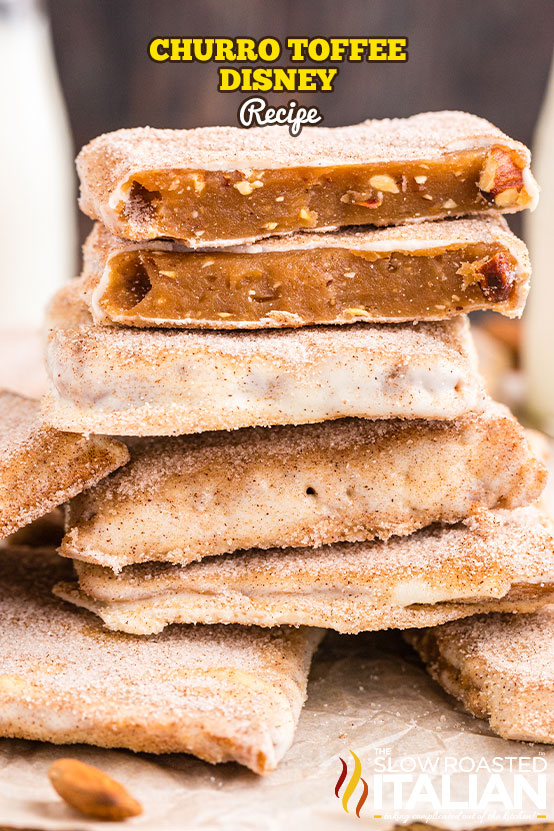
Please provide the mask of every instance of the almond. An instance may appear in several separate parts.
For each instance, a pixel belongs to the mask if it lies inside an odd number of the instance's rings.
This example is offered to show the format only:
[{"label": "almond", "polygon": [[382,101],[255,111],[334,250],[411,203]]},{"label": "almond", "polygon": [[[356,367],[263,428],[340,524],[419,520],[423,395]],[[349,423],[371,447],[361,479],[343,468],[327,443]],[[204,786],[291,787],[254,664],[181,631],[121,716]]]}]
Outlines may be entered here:
[{"label": "almond", "polygon": [[118,821],[142,814],[142,806],[128,792],[122,785],[97,768],[85,764],[75,759],[63,758],[52,764],[48,772],[51,783],[58,794],[72,807],[86,816],[104,820]]},{"label": "almond", "polygon": [[509,188],[497,194],[494,200],[496,205],[501,208],[506,207],[511,207],[517,204],[518,200],[519,193],[516,188]]}]

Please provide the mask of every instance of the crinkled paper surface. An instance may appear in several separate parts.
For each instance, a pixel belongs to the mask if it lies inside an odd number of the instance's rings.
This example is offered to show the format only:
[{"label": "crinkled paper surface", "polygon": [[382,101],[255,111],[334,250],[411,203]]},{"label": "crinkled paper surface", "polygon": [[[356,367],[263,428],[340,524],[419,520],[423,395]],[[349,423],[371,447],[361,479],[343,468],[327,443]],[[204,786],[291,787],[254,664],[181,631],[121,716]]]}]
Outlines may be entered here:
[{"label": "crinkled paper surface", "polygon": [[[537,822],[537,814],[554,814],[554,748],[505,741],[492,735],[484,722],[471,718],[430,680],[396,632],[355,636],[330,636],[314,661],[308,700],[300,721],[296,741],[278,770],[262,779],[234,764],[212,766],[184,755],[158,757],[90,748],[83,746],[63,747],[13,740],[0,741],[0,823],[17,828],[74,831],[122,827],[118,824],[90,821],[79,817],[59,800],[47,780],[47,768],[55,759],[68,755],[98,766],[126,784],[144,806],[143,816],[127,822],[125,827],[158,831],[263,831],[354,828],[389,829],[397,822],[426,817],[449,828],[464,828],[493,823]],[[392,810],[392,784],[383,787],[383,810],[374,809],[373,776],[380,766],[398,764],[401,757],[409,768],[421,760],[469,757],[474,760],[511,757],[540,757],[540,768],[547,766],[549,810],[507,810],[502,805],[479,811],[431,811],[427,803],[415,809]],[[362,762],[362,776],[372,787],[358,819],[354,814],[364,786],[359,782],[344,811],[342,799],[355,765],[349,750],[353,750]],[[451,800],[467,799],[468,773],[452,775]],[[334,789],[342,769],[341,756],[349,767],[337,799]],[[479,773],[479,794],[486,786],[491,774]],[[502,777],[510,794],[513,789],[512,774]],[[430,777],[440,796],[439,775]],[[536,785],[537,775],[527,775],[530,784]]]},{"label": "crinkled paper surface", "polygon": [[[485,722],[474,719],[428,677],[413,652],[395,632],[353,636],[329,635],[313,662],[307,703],[302,713],[294,745],[276,771],[262,779],[234,764],[212,766],[185,755],[157,757],[81,746],[62,747],[16,740],[0,740],[0,826],[47,831],[104,831],[121,827],[163,831],[329,831],[360,828],[388,830],[397,822],[426,818],[443,827],[457,829],[489,825],[545,822],[554,818],[554,747],[505,741],[491,734]],[[408,809],[406,803],[421,765],[471,764],[489,764],[498,756],[504,766],[535,758],[544,772],[547,798],[547,810],[539,810],[527,798],[522,811],[496,803],[479,810],[433,809],[427,801]],[[121,824],[90,821],[76,814],[60,800],[49,784],[47,769],[54,760],[68,755],[99,767],[124,783],[143,804],[144,815]],[[394,811],[392,782],[383,785],[383,808],[375,808],[374,776],[385,766],[397,769],[392,774],[398,782],[398,765],[416,769],[411,782],[402,784],[402,809]],[[355,769],[351,750],[361,759],[361,776],[368,784],[368,795],[357,819],[355,812],[364,789],[360,780],[343,808],[343,799]],[[450,801],[467,801],[470,773],[451,773]],[[514,775],[504,771],[492,788],[505,787],[504,799],[513,797]],[[491,785],[491,773],[481,769],[474,780],[478,797]],[[428,786],[442,797],[440,772],[430,773]],[[335,788],[343,767],[341,757],[348,767],[337,798]],[[537,774],[525,773],[528,786],[537,788]],[[549,504],[554,509],[554,488],[550,485]]]}]

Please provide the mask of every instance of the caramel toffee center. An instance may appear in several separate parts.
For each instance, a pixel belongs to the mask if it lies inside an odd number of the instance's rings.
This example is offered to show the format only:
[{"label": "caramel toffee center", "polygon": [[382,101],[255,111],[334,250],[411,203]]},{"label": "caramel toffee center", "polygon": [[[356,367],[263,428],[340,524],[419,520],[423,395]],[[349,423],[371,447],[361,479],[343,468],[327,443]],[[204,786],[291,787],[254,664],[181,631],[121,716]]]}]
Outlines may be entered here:
[{"label": "caramel toffee center", "polygon": [[172,169],[151,169],[134,173],[122,189],[123,198],[117,209],[128,229],[138,226],[148,229],[147,238],[162,236],[195,240],[199,246],[211,240],[239,240],[308,229],[336,228],[351,225],[384,225],[401,223],[420,216],[434,217],[459,216],[496,208],[504,210],[524,208],[533,201],[524,184],[522,161],[515,152],[499,146],[448,153],[438,160],[390,162],[373,165],[361,164],[336,166],[271,168],[243,171]]},{"label": "caramel toffee center", "polygon": [[419,250],[408,253],[391,251],[383,252],[331,248],[284,250],[251,254],[226,252],[188,253],[141,249],[127,250],[111,255],[95,301],[102,317],[122,324],[147,326],[189,321],[225,328],[239,322],[290,325],[348,322],[363,319],[398,321],[417,319],[433,320],[498,304],[507,312],[518,307],[517,262],[509,252],[498,253],[498,244],[476,243],[443,250]]}]

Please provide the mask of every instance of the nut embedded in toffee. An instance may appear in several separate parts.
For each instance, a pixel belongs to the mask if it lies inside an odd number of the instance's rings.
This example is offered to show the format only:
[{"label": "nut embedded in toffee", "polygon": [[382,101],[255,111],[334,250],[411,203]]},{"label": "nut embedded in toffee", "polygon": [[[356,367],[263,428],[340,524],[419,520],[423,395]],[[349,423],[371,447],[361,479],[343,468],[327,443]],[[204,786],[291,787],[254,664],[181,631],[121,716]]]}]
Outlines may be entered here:
[{"label": "nut embedded in toffee", "polygon": [[184,241],[189,247],[229,245],[302,230],[327,230],[352,225],[395,225],[421,218],[436,219],[497,211],[512,212],[534,205],[538,190],[530,171],[530,153],[525,146],[509,138],[487,121],[463,112],[423,113],[407,119],[370,120],[351,127],[333,128],[311,127],[292,140],[286,128],[201,128],[194,130],[158,130],[147,128],[124,130],[98,137],[81,151],[77,162],[81,183],[81,207],[89,216],[101,220],[113,233],[128,239],[141,240],[167,237]]},{"label": "nut embedded in toffee", "polygon": [[479,188],[487,200],[492,201],[499,207],[505,208],[519,206],[526,207],[524,180],[523,172],[516,156],[500,147],[491,147],[479,180]]},{"label": "nut embedded in toffee", "polygon": [[483,279],[478,281],[484,296],[488,300],[492,302],[501,302],[507,300],[513,288],[516,278],[515,271],[513,265],[505,254],[498,253],[477,268],[477,272],[483,275]]},{"label": "nut embedded in toffee", "polygon": [[359,321],[394,322],[443,319],[474,310],[491,308],[508,316],[520,316],[526,298],[530,269],[526,246],[512,234],[502,217],[486,217],[375,230],[361,229],[324,234],[301,234],[267,240],[260,244],[194,251],[168,241],[134,244],[113,237],[98,224],[84,246],[83,291],[98,323],[142,327],[240,329],[295,327],[316,324],[341,324]]}]

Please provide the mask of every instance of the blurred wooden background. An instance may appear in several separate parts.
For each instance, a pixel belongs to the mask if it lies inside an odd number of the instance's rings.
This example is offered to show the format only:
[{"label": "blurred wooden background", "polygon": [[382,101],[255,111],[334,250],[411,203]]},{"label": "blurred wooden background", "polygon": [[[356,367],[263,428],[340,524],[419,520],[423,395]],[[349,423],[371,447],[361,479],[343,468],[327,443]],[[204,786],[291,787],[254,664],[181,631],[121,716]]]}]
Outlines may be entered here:
[{"label": "blurred wooden background", "polygon": [[[333,95],[304,93],[297,96],[303,104],[316,103],[323,110],[326,126],[354,123],[368,117],[403,116],[423,110],[447,108],[469,110],[488,118],[515,138],[530,144],[548,75],[554,39],[554,3],[550,0],[335,0],[77,0],[50,0],[49,5],[58,64],[77,149],[96,134],[125,126],[145,125],[177,127],[236,123],[236,110],[245,93],[217,93],[217,64],[156,64],[147,57],[147,44],[153,36],[275,36],[284,41],[287,36],[337,36],[400,35],[409,37],[409,61],[404,64],[342,64]],[[273,100],[289,100],[288,93]]]}]

